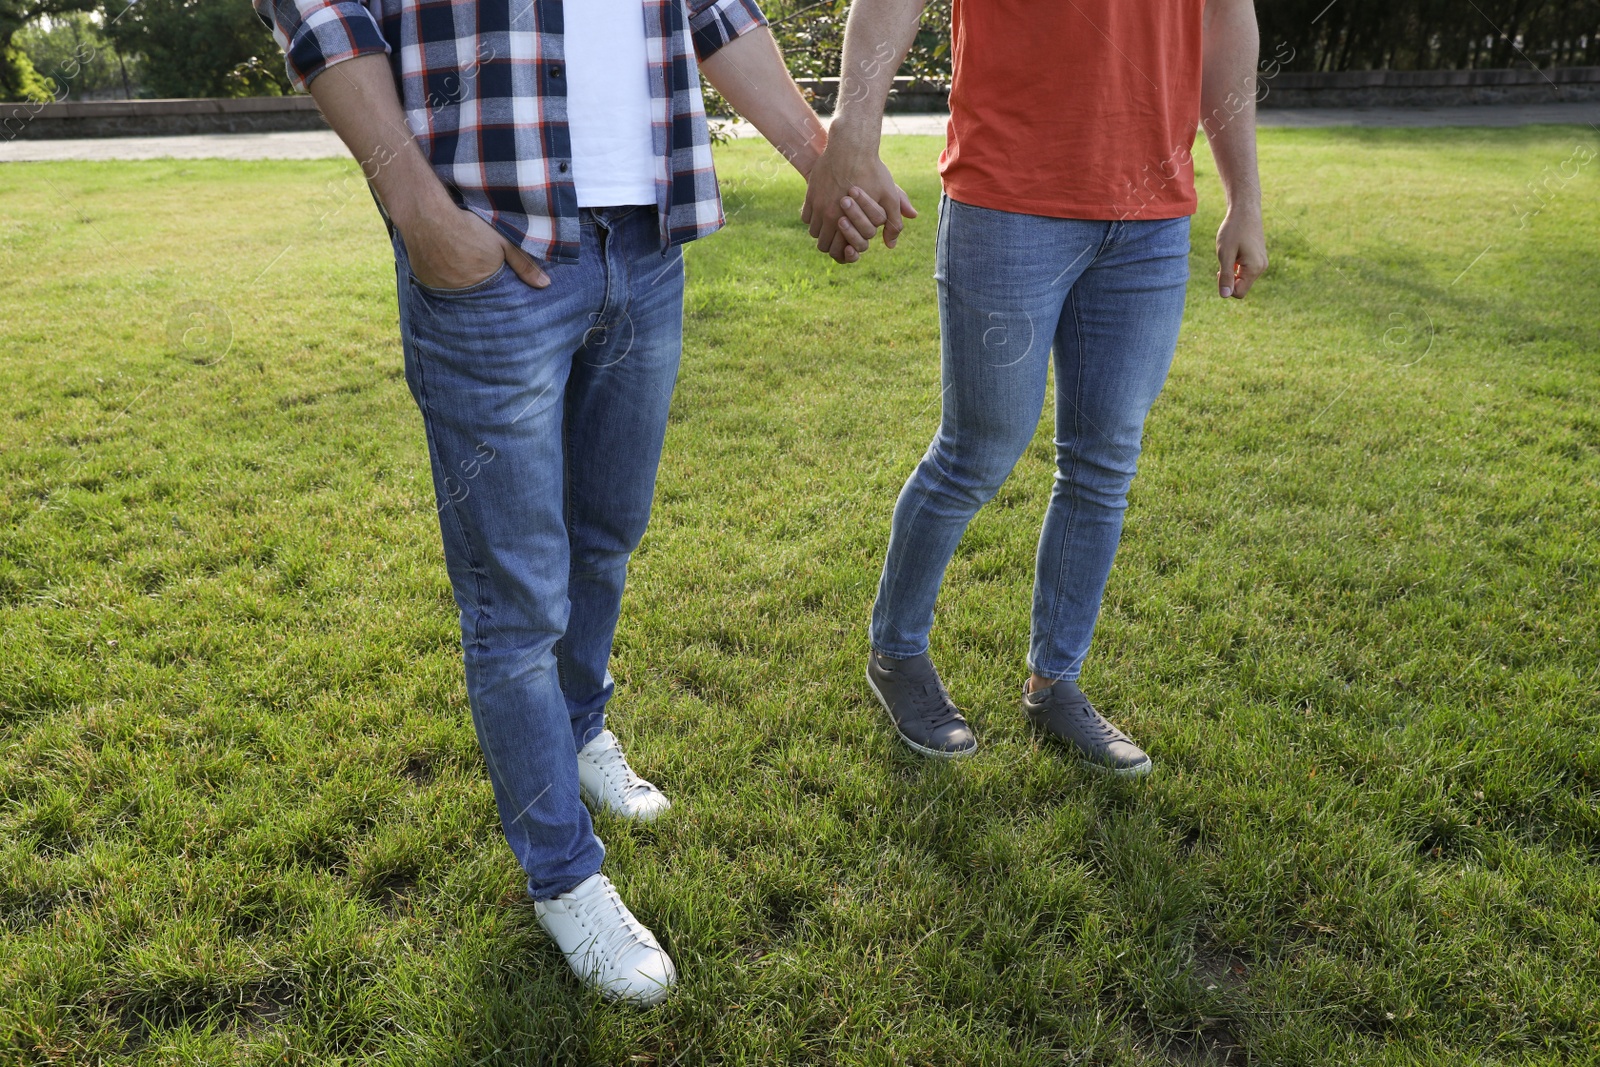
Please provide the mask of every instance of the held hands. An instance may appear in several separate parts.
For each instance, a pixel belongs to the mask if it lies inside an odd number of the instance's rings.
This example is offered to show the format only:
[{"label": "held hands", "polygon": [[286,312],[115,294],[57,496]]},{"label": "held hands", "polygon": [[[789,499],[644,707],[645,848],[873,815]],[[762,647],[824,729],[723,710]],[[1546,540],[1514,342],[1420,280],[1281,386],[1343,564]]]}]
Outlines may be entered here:
[{"label": "held hands", "polygon": [[1219,297],[1240,299],[1244,298],[1254,282],[1267,268],[1268,260],[1260,208],[1256,207],[1243,209],[1230,208],[1219,229],[1216,241],[1219,270],[1217,277]]},{"label": "held hands", "polygon": [[893,249],[904,226],[904,219],[918,217],[915,209],[879,158],[875,147],[856,144],[839,132],[829,138],[827,147],[807,175],[807,191],[801,214],[820,250],[840,263],[855,263],[867,249],[871,239],[881,226],[885,246]]},{"label": "held hands", "polygon": [[488,279],[505,262],[529,286],[542,289],[550,284],[549,278],[533,259],[501,235],[478,215],[447,201],[438,209],[421,213],[401,231],[412,273],[423,286],[445,290],[466,288]]},{"label": "held hands", "polygon": [[[830,144],[807,175],[808,187],[801,215],[821,250],[840,263],[855,263],[881,227],[885,246],[893,249],[907,219],[918,217],[915,208],[878,158],[875,149],[855,150],[842,140]],[[418,212],[403,225],[397,220],[413,274],[423,286],[445,290],[467,288],[491,277],[504,261],[530,287],[545,288],[551,279],[530,256],[502,236],[476,214],[447,202],[435,209]]]}]

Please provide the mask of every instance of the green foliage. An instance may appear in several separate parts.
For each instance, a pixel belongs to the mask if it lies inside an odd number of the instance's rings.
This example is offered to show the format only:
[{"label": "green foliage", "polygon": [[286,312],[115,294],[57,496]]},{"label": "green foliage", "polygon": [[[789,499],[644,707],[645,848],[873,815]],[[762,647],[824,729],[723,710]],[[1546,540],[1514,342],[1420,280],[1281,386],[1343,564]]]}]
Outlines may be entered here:
[{"label": "green foliage", "polygon": [[282,95],[289,90],[279,47],[249,4],[241,0],[139,0],[108,29],[120,50],[144,57],[142,79],[144,94],[155,97],[232,97],[252,95]]},{"label": "green foliage", "polygon": [[122,90],[129,96],[139,77],[138,57],[130,60],[120,55],[102,28],[100,19],[87,11],[51,18],[48,29],[41,23],[32,24],[18,33],[14,42],[27,53],[35,70],[45,78],[51,97],[64,100],[111,90]]},{"label": "green foliage", "polygon": [[[848,4],[845,0],[778,0],[763,6],[769,23],[795,78],[815,79],[838,76]],[[925,9],[919,31],[898,73],[937,84],[947,84],[950,70],[949,43],[951,0],[932,0]]]},{"label": "green foliage", "polygon": [[235,96],[283,95],[287,87],[282,56],[275,52],[265,57],[254,55],[239,63],[228,72],[227,81]]},{"label": "green foliage", "polygon": [[985,747],[961,767],[936,766],[906,754],[863,685],[865,629],[896,494],[937,426],[940,390],[934,262],[937,139],[885,138],[886,160],[922,211],[899,244],[846,269],[818,255],[796,215],[803,186],[765,145],[744,140],[717,152],[731,224],[688,250],[686,346],[651,529],[633,563],[616,653],[612,727],[676,806],[649,829],[600,819],[609,875],[676,956],[685,985],[655,1013],[605,1004],[576,987],[521,895],[473,736],[421,425],[403,379],[389,244],[354,163],[185,161],[0,166],[0,534],[0,1064],[802,1065],[1591,1065],[1600,1046],[1600,678],[1600,381],[1599,162],[1565,165],[1593,129],[1518,130],[1264,130],[1260,143],[1273,269],[1244,303],[1215,298],[1210,237],[1222,214],[1217,178],[1202,153],[1189,308],[1172,378],[1154,413],[1085,688],[1158,762],[1149,782],[1102,781],[1029,736],[1018,713],[1038,525],[1053,483],[1050,419],[962,543],[945,584],[932,650]]},{"label": "green foliage", "polygon": [[0,44],[0,100],[43,101],[51,99],[51,84],[44,78],[40,77],[25,48],[16,42]]},{"label": "green foliage", "polygon": [[[791,74],[798,80],[815,80],[839,76],[848,0],[777,0],[762,7]],[[921,26],[897,74],[947,88],[950,75],[950,32],[951,0],[932,0],[924,10]],[[710,84],[701,80],[708,114],[712,119],[726,121],[737,117],[730,106]],[[713,140],[721,143],[726,139],[713,122]],[[826,105],[807,88],[815,106]]]},{"label": "green foliage", "polygon": [[15,43],[16,34],[31,23],[46,16],[55,17],[74,12],[92,9],[99,0],[0,0],[0,100],[43,100],[49,98],[49,87],[25,51]]},{"label": "green foliage", "polygon": [[1600,65],[1600,0],[1365,0],[1346,0],[1332,5],[1325,0],[1264,0],[1256,6],[1262,31],[1262,56],[1273,56],[1283,44],[1295,49],[1295,58],[1286,69],[1305,70],[1405,69]]}]

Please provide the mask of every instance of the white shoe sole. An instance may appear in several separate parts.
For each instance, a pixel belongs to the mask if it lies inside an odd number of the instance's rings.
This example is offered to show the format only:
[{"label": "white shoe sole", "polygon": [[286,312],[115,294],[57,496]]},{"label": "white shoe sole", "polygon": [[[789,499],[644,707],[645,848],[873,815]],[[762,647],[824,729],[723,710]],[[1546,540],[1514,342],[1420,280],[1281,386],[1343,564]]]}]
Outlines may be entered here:
[{"label": "white shoe sole", "polygon": [[1150,774],[1153,770],[1153,760],[1147,755],[1143,762],[1127,768],[1112,767],[1087,758],[1073,745],[1063,739],[1051,735],[1035,724],[1032,728],[1036,734],[1048,742],[1065,748],[1072,753],[1078,764],[1096,773],[1120,778],[1136,778]]},{"label": "white shoe sole", "polygon": [[1153,771],[1153,761],[1147,757],[1144,762],[1127,768],[1110,767],[1084,758],[1080,755],[1077,760],[1081,765],[1098,773],[1116,777],[1129,778],[1142,777],[1149,774]]},{"label": "white shoe sole", "polygon": [[1105,765],[1088,758],[1072,743],[1049,732],[1032,719],[1024,706],[1024,718],[1035,734],[1050,743],[1061,746],[1071,753],[1080,765],[1097,773],[1122,778],[1133,778],[1145,776],[1153,771],[1153,761],[1147,754],[1143,762],[1130,767],[1122,768]]},{"label": "white shoe sole", "polygon": [[912,741],[900,730],[891,710],[888,702],[872,678],[869,668],[865,675],[868,686],[880,703],[897,735],[907,747],[922,755],[933,758],[951,760],[967,758],[977,753],[977,747],[964,751],[948,751],[929,748]]},{"label": "white shoe sole", "polygon": [[661,1004],[667,999],[677,982],[676,967],[666,983],[641,991],[633,991],[619,990],[614,987],[606,987],[594,986],[605,1000],[638,1008],[652,1008]]},{"label": "white shoe sole", "polygon": [[629,822],[640,824],[651,824],[672,807],[670,800],[662,806],[647,814],[632,813],[611,805],[603,803],[601,799],[591,795],[580,786],[580,797],[593,812],[605,812]]}]

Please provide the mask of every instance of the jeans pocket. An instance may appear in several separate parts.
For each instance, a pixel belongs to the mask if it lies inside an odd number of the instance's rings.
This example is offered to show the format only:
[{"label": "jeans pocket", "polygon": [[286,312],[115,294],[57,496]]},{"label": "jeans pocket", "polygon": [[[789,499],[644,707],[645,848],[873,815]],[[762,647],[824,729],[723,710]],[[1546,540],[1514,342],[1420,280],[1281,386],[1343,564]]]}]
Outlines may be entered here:
[{"label": "jeans pocket", "polygon": [[464,287],[445,289],[428,286],[420,282],[407,265],[407,274],[411,285],[427,296],[444,299],[456,298],[473,295],[493,288],[505,279],[507,275],[512,273],[509,263],[503,260],[498,268],[490,275],[480,281]]}]

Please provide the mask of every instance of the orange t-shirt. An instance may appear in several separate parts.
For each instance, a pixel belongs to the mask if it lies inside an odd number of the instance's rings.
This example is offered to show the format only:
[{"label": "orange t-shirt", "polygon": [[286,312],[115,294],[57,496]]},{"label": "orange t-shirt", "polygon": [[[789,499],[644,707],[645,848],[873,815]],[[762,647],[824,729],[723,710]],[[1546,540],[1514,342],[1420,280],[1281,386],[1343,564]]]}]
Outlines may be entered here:
[{"label": "orange t-shirt", "polygon": [[947,146],[939,163],[947,194],[959,202],[1013,212],[1087,220],[1179,218],[1195,212],[1192,151],[1199,118],[1204,0],[955,0],[953,12],[953,78]]}]

